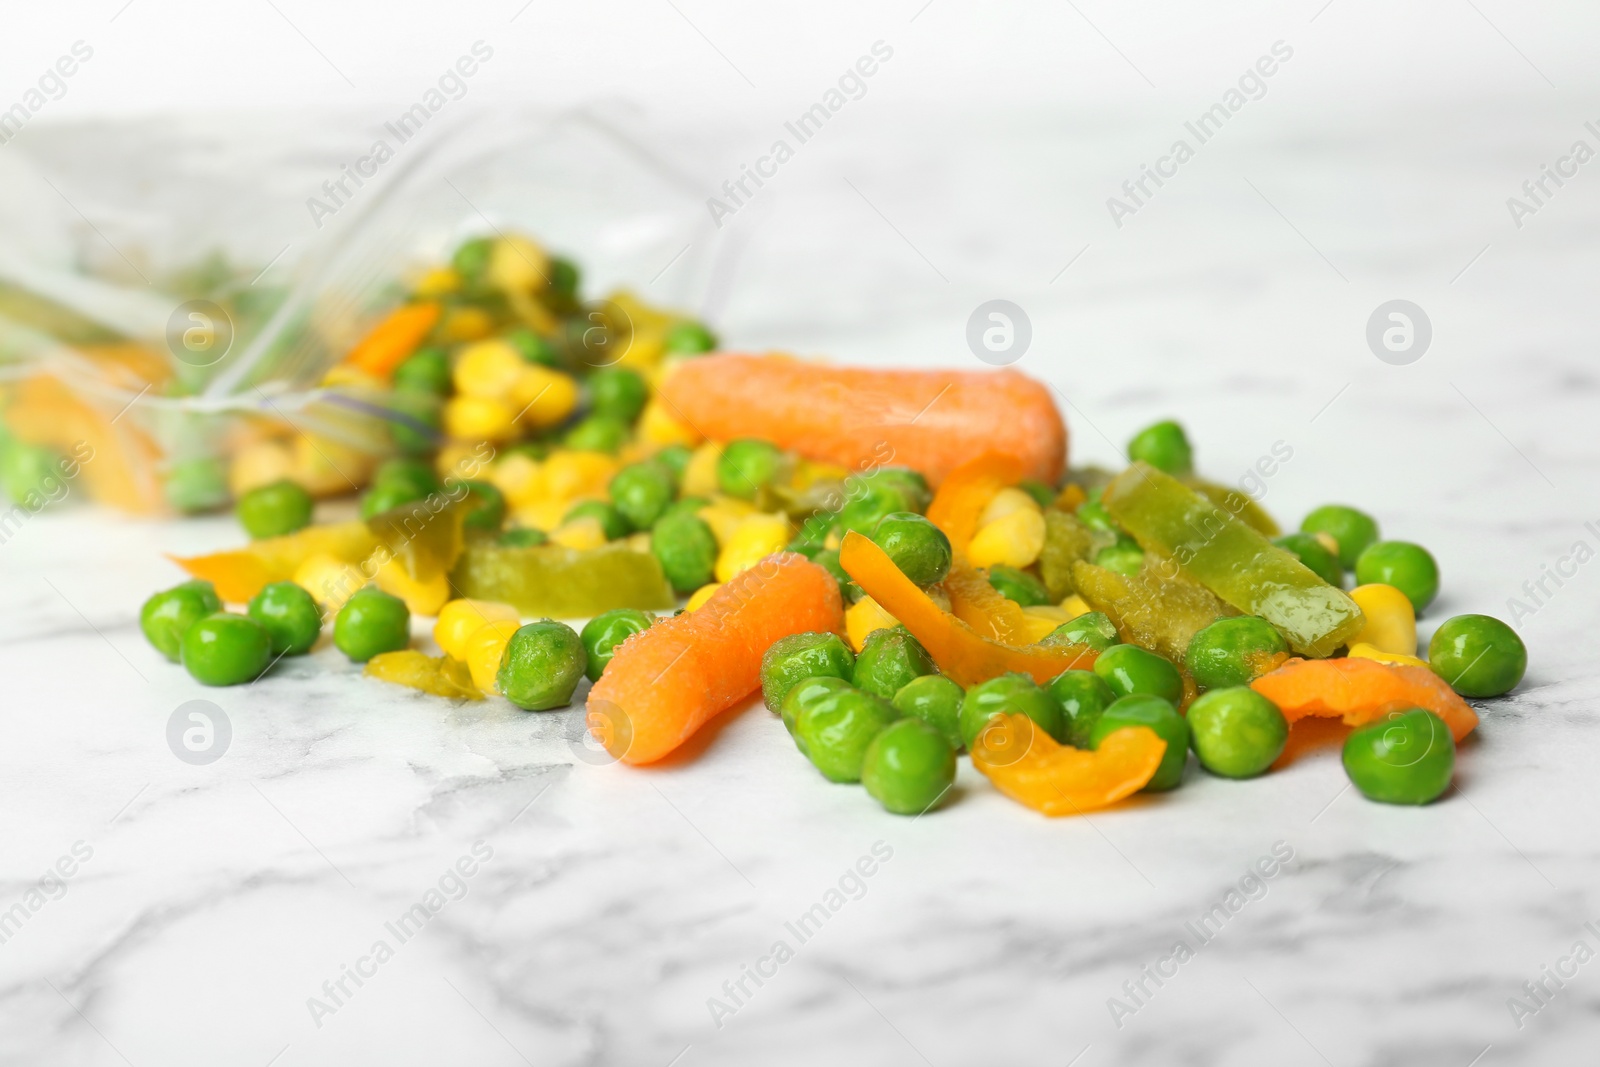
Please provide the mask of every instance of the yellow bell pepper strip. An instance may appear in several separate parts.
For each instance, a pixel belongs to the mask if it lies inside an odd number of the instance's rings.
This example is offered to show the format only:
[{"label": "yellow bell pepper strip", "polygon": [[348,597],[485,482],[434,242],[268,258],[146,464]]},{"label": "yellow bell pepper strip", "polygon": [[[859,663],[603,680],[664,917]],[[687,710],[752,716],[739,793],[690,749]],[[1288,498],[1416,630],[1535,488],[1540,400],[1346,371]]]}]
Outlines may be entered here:
[{"label": "yellow bell pepper strip", "polygon": [[927,518],[947,535],[957,556],[964,554],[978,530],[984,511],[999,492],[1020,480],[1023,472],[1021,460],[1009,454],[987,452],[955,468],[941,484],[927,511]]},{"label": "yellow bell pepper strip", "polygon": [[453,500],[443,493],[436,493],[422,500],[414,501],[374,516],[365,523],[374,540],[386,549],[409,577],[415,581],[425,583],[449,572],[461,554],[464,544],[463,528],[466,516],[472,505],[464,493],[461,499]]},{"label": "yellow bell pepper strip", "polygon": [[939,607],[926,593],[909,580],[879,546],[853,530],[845,535],[840,550],[840,564],[865,592],[911,632],[945,674],[962,686],[971,686],[1009,672],[1025,673],[1042,685],[1065,670],[1090,668],[1096,658],[1095,650],[1078,646],[1044,646],[1016,647],[989,640],[959,618]]},{"label": "yellow bell pepper strip", "polygon": [[1362,610],[1341,590],[1329,585],[1291,554],[1275,546],[1253,527],[1163,472],[1138,461],[1112,481],[1101,498],[1106,509],[1146,550],[1167,558],[1178,573],[1200,583],[1241,612],[1260,615],[1280,630],[1298,654],[1315,657],[1327,657],[1355,636],[1363,626]]},{"label": "yellow bell pepper strip", "polygon": [[441,307],[436,302],[421,302],[402,306],[393,310],[350,350],[345,362],[367,373],[386,380],[391,376],[396,367],[415,351],[440,319]]},{"label": "yellow bell pepper strip", "polygon": [[367,676],[417,689],[434,695],[456,699],[481,700],[485,695],[474,683],[466,664],[447,655],[431,657],[418,650],[406,649],[376,655],[367,662],[364,672]]},{"label": "yellow bell pepper strip", "polygon": [[472,542],[463,551],[451,575],[451,584],[459,596],[511,604],[524,616],[574,619],[590,617],[617,608],[662,610],[674,607],[677,601],[657,559],[651,554],[636,552],[620,541],[584,551],[551,544],[528,547],[501,546],[490,542]]},{"label": "yellow bell pepper strip", "polygon": [[1146,726],[1128,727],[1111,732],[1093,752],[1060,745],[1023,714],[996,714],[982,732],[971,753],[973,765],[1005,795],[1031,809],[1052,817],[1071,815],[1106,807],[1142,789],[1158,771],[1167,743]]},{"label": "yellow bell pepper strip", "polygon": [[365,523],[352,521],[311,526],[292,534],[255,541],[242,549],[186,558],[170,557],[192,576],[212,582],[220,598],[226,603],[246,603],[270,582],[292,580],[300,566],[311,557],[321,555],[354,565],[366,561],[379,544]]},{"label": "yellow bell pepper strip", "polygon": [[1180,577],[1163,578],[1159,564],[1128,577],[1080,560],[1073,568],[1074,582],[1079,595],[1090,608],[1106,613],[1124,641],[1155,651],[1181,667],[1194,634],[1219,618],[1237,613],[1204,587]]}]

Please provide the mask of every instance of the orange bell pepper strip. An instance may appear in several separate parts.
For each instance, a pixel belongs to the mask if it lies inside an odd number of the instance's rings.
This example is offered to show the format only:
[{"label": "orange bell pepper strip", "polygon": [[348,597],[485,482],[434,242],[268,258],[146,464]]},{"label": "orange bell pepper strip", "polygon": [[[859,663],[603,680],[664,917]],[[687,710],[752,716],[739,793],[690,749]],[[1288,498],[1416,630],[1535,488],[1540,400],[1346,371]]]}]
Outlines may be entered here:
[{"label": "orange bell pepper strip", "polygon": [[911,632],[945,674],[965,688],[1009,672],[1025,673],[1042,685],[1068,669],[1088,669],[1098,654],[1087,646],[1038,646],[1016,647],[987,639],[960,618],[942,609],[900,571],[887,554],[868,538],[852,530],[845,537],[840,550],[840,564],[864,591]]},{"label": "orange bell pepper strip", "polygon": [[373,376],[387,379],[400,364],[417,349],[438,321],[441,313],[440,305],[434,302],[422,302],[400,306],[393,310],[350,350],[345,362]]},{"label": "orange bell pepper strip", "polygon": [[982,512],[1000,490],[1017,483],[1023,476],[1022,462],[1012,455],[991,451],[980,455],[953,470],[940,486],[926,513],[927,518],[947,535],[957,555],[963,554],[976,533]]},{"label": "orange bell pepper strip", "polygon": [[942,585],[950,600],[952,613],[985,638],[1007,645],[1023,646],[1033,643],[1028,640],[1025,618],[1020,605],[1006,597],[993,587],[985,576],[961,558],[957,558]]},{"label": "orange bell pepper strip", "polygon": [[1457,743],[1475,728],[1479,720],[1472,708],[1429,668],[1388,664],[1362,657],[1316,660],[1294,659],[1253,681],[1250,686],[1276,704],[1291,723],[1305,716],[1337,717],[1353,727],[1382,719],[1389,711],[1415,707],[1432,711],[1446,723]]},{"label": "orange bell pepper strip", "polygon": [[1093,752],[1060,745],[1023,714],[996,714],[981,733],[971,752],[972,764],[1004,794],[1027,807],[1051,817],[1078,814],[1110,805],[1142,789],[1158,771],[1167,743],[1147,727],[1128,727],[1111,732]]}]

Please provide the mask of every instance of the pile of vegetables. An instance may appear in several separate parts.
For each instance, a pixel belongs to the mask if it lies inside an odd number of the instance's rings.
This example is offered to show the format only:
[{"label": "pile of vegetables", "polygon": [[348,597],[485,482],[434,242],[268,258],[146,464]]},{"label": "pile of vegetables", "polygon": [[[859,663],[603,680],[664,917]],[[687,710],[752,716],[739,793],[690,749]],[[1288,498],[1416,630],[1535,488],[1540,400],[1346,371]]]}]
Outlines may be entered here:
[{"label": "pile of vegetables", "polygon": [[[141,617],[150,642],[206,685],[253,681],[279,656],[305,654],[330,622],[333,645],[377,679],[464,701],[499,695],[528,711],[568,707],[586,677],[589,730],[621,762],[644,765],[670,755],[709,720],[759,692],[806,758],[831,782],[859,782],[891,813],[921,814],[947,798],[961,752],[1005,796],[1046,815],[1068,815],[1182,785],[1191,749],[1207,773],[1252,778],[1280,764],[1294,721],[1314,715],[1350,725],[1343,762],[1358,791],[1377,801],[1427,804],[1451,785],[1456,746],[1478,723],[1467,700],[1506,694],[1522,679],[1527,651],[1508,625],[1471,614],[1443,622],[1419,659],[1416,621],[1438,592],[1438,566],[1420,545],[1383,539],[1375,519],[1345,504],[1317,508],[1287,536],[1246,493],[1199,478],[1183,428],[1167,420],[1134,437],[1124,471],[1065,467],[1067,432],[1045,388],[1015,372],[866,371],[772,356],[689,354],[706,332],[643,370],[610,365],[580,377],[502,336],[440,351],[423,346],[422,311],[350,357],[363,370],[431,384],[446,438],[429,459],[401,454],[375,470],[357,520],[310,525],[312,502],[281,481],[259,486],[239,500],[239,520],[256,539],[242,549],[178,561],[194,580],[152,597]],[[436,652],[412,646],[411,616],[433,617]]]}]

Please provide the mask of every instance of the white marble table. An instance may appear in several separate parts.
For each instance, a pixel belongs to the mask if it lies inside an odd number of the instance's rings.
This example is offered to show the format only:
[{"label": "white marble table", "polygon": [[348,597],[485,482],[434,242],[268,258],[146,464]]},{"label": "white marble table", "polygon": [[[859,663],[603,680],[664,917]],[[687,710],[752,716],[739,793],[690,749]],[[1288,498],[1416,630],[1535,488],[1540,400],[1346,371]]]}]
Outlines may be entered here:
[{"label": "white marble table", "polygon": [[[1588,962],[1534,1014],[1516,1020],[1507,1003],[1582,942],[1600,950],[1595,634],[1597,565],[1584,565],[1520,624],[1533,664],[1516,695],[1487,705],[1448,798],[1421,811],[1370,805],[1348,789],[1333,747],[1246,784],[1213,780],[1192,765],[1183,789],[1089,817],[1048,821],[1007,802],[964,766],[954,803],[915,821],[886,815],[858,788],[825,784],[763,709],[727,717],[690,758],[646,771],[606,765],[581,744],[581,710],[528,715],[500,701],[458,706],[368,681],[328,647],[239,689],[204,691],[144,644],[135,623],[140,600],[178,575],[161,556],[235,541],[229,520],[130,524],[82,507],[33,518],[1,547],[0,924],[0,1062],[24,1064],[767,1064],[1475,1064],[1592,1062],[1600,1024],[1600,963]],[[1108,462],[1138,426],[1170,413],[1186,419],[1207,472],[1231,481],[1280,440],[1294,455],[1270,480],[1264,503],[1288,522],[1327,499],[1360,503],[1440,557],[1445,590],[1424,627],[1463,610],[1498,613],[1580,540],[1600,549],[1594,336],[1596,176],[1585,173],[1518,231],[1503,200],[1582,131],[1579,106],[1462,111],[1260,116],[1200,157],[1119,231],[1103,202],[1178,125],[1173,118],[916,119],[867,123],[816,146],[739,226],[738,275],[716,310],[730,339],[883,362],[972,365],[961,335],[971,308],[1000,295],[1028,309],[1035,340],[1020,365],[1064,391],[1076,460]],[[1373,307],[1399,296],[1423,305],[1435,326],[1432,348],[1410,367],[1380,363],[1362,337]],[[165,736],[173,710],[192,698],[214,701],[232,726],[226,755],[199,767],[175,759]],[[57,861],[74,873],[28,896]],[[1181,939],[1193,958],[1163,963]]]}]

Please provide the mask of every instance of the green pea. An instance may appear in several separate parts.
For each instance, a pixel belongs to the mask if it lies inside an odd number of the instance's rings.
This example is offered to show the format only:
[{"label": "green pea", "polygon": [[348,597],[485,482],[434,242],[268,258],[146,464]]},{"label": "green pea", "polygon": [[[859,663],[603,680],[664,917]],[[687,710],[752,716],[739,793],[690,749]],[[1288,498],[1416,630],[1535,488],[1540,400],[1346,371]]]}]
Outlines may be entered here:
[{"label": "green pea", "polygon": [[1185,666],[1200,688],[1213,689],[1243,686],[1280,665],[1288,657],[1290,649],[1283,635],[1262,617],[1248,615],[1220,619],[1201,629],[1192,637],[1185,656]]},{"label": "green pea", "polygon": [[948,537],[936,526],[920,514],[902,511],[890,513],[878,521],[870,537],[914,584],[924,587],[943,580],[949,572],[952,562],[952,549]]},{"label": "green pea", "polygon": [[62,484],[61,475],[68,467],[68,461],[61,454],[46,446],[9,441],[0,450],[0,481],[13,500],[35,510],[35,504],[42,505],[59,499],[58,488]]},{"label": "green pea", "polygon": [[1092,498],[1087,500],[1077,508],[1075,514],[1079,521],[1092,530],[1122,535],[1123,532],[1099,500]]},{"label": "green pea", "polygon": [[563,438],[564,444],[568,449],[616,454],[627,441],[630,433],[629,424],[612,416],[597,413],[588,415],[567,431]]},{"label": "green pea", "polygon": [[672,475],[675,485],[681,483],[688,465],[692,458],[693,451],[683,444],[671,444],[661,449],[652,457],[659,463],[665,466]]},{"label": "green pea", "polygon": [[398,457],[385,460],[374,471],[371,481],[372,487],[387,486],[400,486],[410,488],[417,495],[412,499],[419,499],[442,490],[442,485],[433,465],[423,459]]},{"label": "green pea", "polygon": [[502,532],[498,538],[496,543],[502,546],[519,548],[536,547],[547,543],[548,537],[543,531],[535,528],[513,527]]},{"label": "green pea", "polygon": [[1091,748],[1089,741],[1093,729],[1103,711],[1117,699],[1108,685],[1091,670],[1069,670],[1061,673],[1048,684],[1046,690],[1059,704],[1064,720],[1064,743],[1080,749]]},{"label": "green pea", "polygon": [[906,510],[925,514],[933,495],[925,477],[918,472],[906,467],[881,467],[847,479],[847,490],[853,485],[871,487],[887,487],[899,490],[909,503]]},{"label": "green pea", "polygon": [[549,456],[552,446],[548,440],[522,440],[501,448],[496,457],[497,464],[501,461],[514,455],[522,455],[536,462],[541,462]]},{"label": "green pea", "polygon": [[544,619],[523,626],[514,633],[504,650],[496,678],[497,686],[505,697],[523,710],[546,710],[568,705],[579,681],[585,674],[587,659],[584,642],[570,626],[555,620]]},{"label": "green pea", "polygon": [[492,531],[500,530],[506,513],[506,501],[500,489],[490,481],[472,479],[461,483],[467,490],[468,496],[475,502],[464,519],[465,528]]},{"label": "green pea", "polygon": [[930,809],[942,799],[953,784],[956,771],[956,758],[954,748],[938,729],[919,719],[904,718],[884,727],[868,745],[863,760],[861,779],[866,791],[892,814],[919,815]]},{"label": "green pea", "polygon": [[991,586],[1006,597],[1024,607],[1046,605],[1052,602],[1042,581],[1030,574],[1017,568],[1006,565],[995,565],[988,569],[988,579]]},{"label": "green pea", "polygon": [[1439,585],[1438,567],[1433,557],[1426,549],[1413,543],[1396,541],[1379,541],[1368,546],[1356,561],[1355,573],[1358,585],[1381,583],[1394,586],[1407,596],[1419,617],[1436,596]]},{"label": "green pea", "polygon": [[179,512],[190,514],[217,509],[225,505],[229,498],[226,467],[219,458],[204,456],[176,462],[168,468],[163,492],[169,504]]},{"label": "green pea", "polygon": [[709,525],[696,515],[685,510],[664,515],[652,528],[651,551],[659,562],[667,579],[675,591],[681,594],[691,593],[712,580],[718,551],[715,538]]},{"label": "green pea", "polygon": [[1175,705],[1181,701],[1184,693],[1182,677],[1176,666],[1161,656],[1133,644],[1118,644],[1107,649],[1099,655],[1093,669],[1118,697],[1134,695],[1155,695]]},{"label": "green pea", "polygon": [[1144,559],[1144,552],[1138,546],[1119,542],[1101,549],[1095,555],[1093,561],[1095,565],[1118,574],[1130,577],[1139,574],[1143,567]]},{"label": "green pea", "polygon": [[1057,491],[1043,482],[1035,479],[1025,479],[1017,485],[1039,504],[1041,508],[1048,508],[1054,503],[1058,495]]},{"label": "green pea", "polygon": [[364,662],[381,653],[400,650],[408,647],[410,614],[403,600],[371,587],[356,591],[336,614],[333,629],[334,645],[354,662]]},{"label": "green pea", "polygon": [[587,379],[592,408],[595,413],[612,417],[624,423],[631,423],[638,418],[648,400],[649,390],[644,378],[637,372],[625,367],[607,367],[596,371]]},{"label": "green pea", "polygon": [[1343,588],[1344,569],[1337,555],[1329,550],[1315,535],[1301,532],[1288,534],[1275,540],[1274,544],[1290,553],[1320,578],[1336,588]]},{"label": "green pea", "polygon": [[892,699],[899,689],[914,678],[932,673],[935,669],[931,659],[914,636],[899,628],[876,630],[867,637],[853,667],[852,682],[857,688],[887,700]]},{"label": "green pea", "polygon": [[1059,626],[1038,643],[1042,645],[1057,646],[1073,645],[1087,647],[1097,652],[1103,651],[1120,641],[1115,626],[1103,612],[1096,611],[1087,613]]},{"label": "green pea", "polygon": [[717,462],[717,478],[720,489],[728,495],[747,500],[754,499],[760,489],[776,479],[782,466],[783,454],[775,445],[762,439],[748,438],[730,441],[725,447]]},{"label": "green pea", "polygon": [[559,352],[553,342],[526,326],[518,326],[510,329],[503,336],[526,362],[556,369],[562,369],[562,362]]},{"label": "green pea", "polygon": [[441,438],[441,399],[435,394],[414,389],[398,388],[390,393],[386,402],[389,436],[395,447],[406,456],[418,456],[430,453],[437,448]]},{"label": "green pea", "polygon": [[580,639],[586,654],[585,674],[591,682],[597,681],[613,657],[615,649],[630,637],[647,629],[655,620],[654,616],[645,611],[629,608],[619,608],[597,615],[586,624],[580,634]]},{"label": "green pea", "polygon": [[1282,752],[1288,738],[1289,724],[1274,702],[1245,685],[1211,690],[1196,699],[1188,710],[1187,721],[1191,731],[1193,747],[1202,765],[1217,776],[1239,779],[1254,777],[1266,771]]},{"label": "green pea", "polygon": [[549,257],[550,290],[560,297],[573,298],[577,296],[581,280],[580,268],[571,259],[561,256],[553,255]]},{"label": "green pea", "polygon": [[812,522],[808,521],[802,524],[797,534],[786,546],[786,550],[800,554],[812,559],[825,548],[827,536],[831,523]]},{"label": "green pea", "polygon": [[717,339],[709,329],[698,321],[690,320],[682,320],[669,327],[662,342],[666,353],[692,354],[713,351],[717,346]]},{"label": "green pea", "polygon": [[1338,544],[1338,556],[1343,568],[1353,569],[1361,553],[1379,538],[1379,527],[1375,519],[1358,509],[1345,505],[1330,504],[1321,506],[1310,512],[1301,523],[1300,531],[1307,534],[1326,533]]},{"label": "green pea", "polygon": [[898,512],[913,512],[917,510],[911,489],[892,480],[860,481],[848,492],[846,501],[838,511],[836,523],[840,532],[853,531],[869,536],[877,523],[890,514]]},{"label": "green pea", "polygon": [[786,728],[802,752],[806,751],[804,742],[797,732],[796,725],[800,714],[808,707],[836,693],[855,691],[846,680],[829,676],[817,676],[804,679],[792,686],[780,704],[779,713]]},{"label": "green pea", "polygon": [[971,687],[964,697],[958,720],[963,743],[970,750],[992,716],[998,713],[1026,715],[1058,742],[1064,738],[1065,721],[1059,703],[1028,676],[1017,673],[1008,673]]},{"label": "green pea", "polygon": [[425,499],[428,494],[424,492],[419,492],[415,486],[402,483],[374,484],[361,498],[359,508],[361,519],[367,520],[401,507]]},{"label": "green pea", "polygon": [[1139,432],[1129,443],[1127,451],[1130,462],[1142,461],[1158,469],[1174,475],[1186,475],[1193,471],[1193,457],[1192,448],[1181,425],[1174,421],[1166,420],[1154,424]]},{"label": "green pea", "polygon": [[842,567],[838,550],[825,549],[816,553],[812,558],[814,562],[828,570],[839,584],[843,598],[849,603],[855,603],[862,598],[864,592]]},{"label": "green pea", "polygon": [[659,518],[665,518],[670,515],[687,514],[698,517],[699,511],[711,502],[705,497],[682,497],[670,503]]},{"label": "green pea", "polygon": [[650,529],[672,503],[675,492],[674,479],[669,469],[657,461],[648,460],[623,467],[610,481],[609,494],[617,510],[633,529],[642,530]]},{"label": "green pea", "polygon": [[962,747],[962,737],[959,723],[961,706],[965,693],[961,686],[942,674],[926,674],[913,679],[907,683],[894,695],[892,703],[903,715],[915,717],[934,727],[954,750]]},{"label": "green pea", "polygon": [[562,520],[564,524],[580,519],[591,518],[597,520],[607,540],[612,541],[628,536],[632,529],[628,521],[617,507],[608,501],[586,500],[573,505],[565,514]]},{"label": "green pea", "polygon": [[1466,614],[1453,617],[1440,626],[1431,639],[1428,646],[1429,666],[1462,696],[1477,698],[1499,696],[1510,691],[1520,682],[1526,670],[1527,652],[1523,641],[1509,625],[1495,618],[1479,614]]},{"label": "green pea", "polygon": [[202,618],[222,610],[222,605],[211,583],[207,581],[193,580],[154,594],[143,604],[140,614],[141,630],[151,645],[172,662],[179,662],[182,639],[187,630]]},{"label": "green pea", "polygon": [[1447,725],[1432,712],[1415,708],[1391,713],[1384,719],[1353,730],[1346,739],[1342,754],[1342,763],[1352,783],[1367,799],[1390,804],[1427,804],[1448,789],[1454,769],[1455,744]]},{"label": "green pea", "polygon": [[1096,749],[1113,732],[1121,728],[1142,726],[1150,728],[1165,742],[1167,747],[1155,774],[1143,789],[1150,792],[1165,791],[1177,787],[1181,782],[1190,742],[1190,728],[1184,717],[1178,714],[1171,702],[1154,695],[1142,693],[1119,698],[1103,710],[1090,733],[1090,747]]},{"label": "green pea", "polygon": [[309,592],[292,581],[280,581],[267,584],[248,604],[246,613],[268,632],[274,656],[300,655],[310,651],[320,634],[322,623],[321,610]]},{"label": "green pea", "polygon": [[845,643],[834,633],[809,632],[784,636],[768,648],[762,659],[759,675],[764,702],[770,711],[778,712],[790,690],[805,679],[815,677],[834,677],[844,680],[851,679],[855,658]]},{"label": "green pea", "polygon": [[392,380],[395,388],[439,396],[449,395],[452,387],[452,371],[447,352],[442,348],[435,346],[426,346],[417,350],[395,369]]},{"label": "green pea", "polygon": [[253,619],[240,615],[218,612],[194,622],[183,634],[181,645],[181,661],[192,677],[203,685],[226,686],[251,682],[267,669],[272,660],[272,641],[266,629]]},{"label": "green pea", "polygon": [[470,285],[477,283],[487,269],[491,257],[492,241],[487,237],[475,237],[467,240],[458,246],[451,259],[452,267],[463,280]]},{"label": "green pea", "polygon": [[852,689],[844,689],[809,700],[801,709],[795,723],[795,732],[806,755],[824,776],[835,782],[855,782],[860,780],[867,748],[880,731],[898,718],[899,714],[891,705],[877,696]]}]

